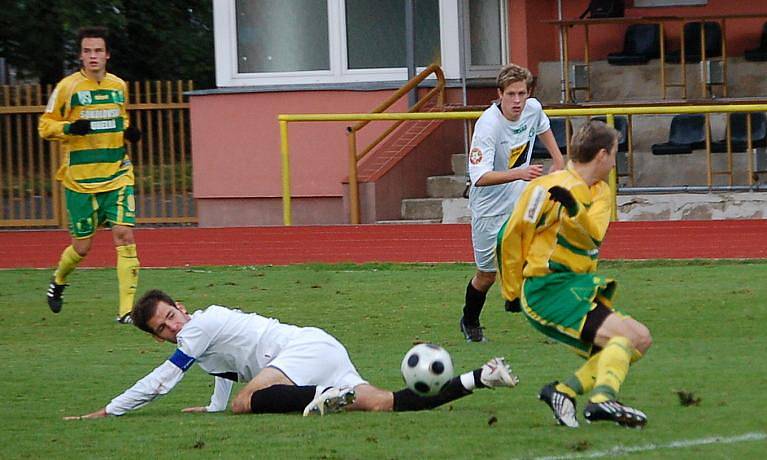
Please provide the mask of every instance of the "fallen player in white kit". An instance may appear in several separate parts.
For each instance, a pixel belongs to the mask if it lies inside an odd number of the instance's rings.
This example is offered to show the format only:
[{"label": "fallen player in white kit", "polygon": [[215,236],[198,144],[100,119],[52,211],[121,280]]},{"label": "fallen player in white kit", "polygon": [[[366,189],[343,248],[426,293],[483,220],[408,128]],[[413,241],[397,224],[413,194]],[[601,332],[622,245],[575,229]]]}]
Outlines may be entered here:
[{"label": "fallen player in white kit", "polygon": [[95,418],[118,415],[140,408],[161,395],[167,394],[183,377],[185,372],[196,362],[205,372],[215,376],[214,391],[208,406],[185,408],[184,412],[216,412],[225,410],[234,381],[249,382],[232,400],[231,407],[233,414],[302,412],[306,415],[352,410],[375,411],[409,411],[430,409],[470,394],[477,388],[514,387],[519,381],[503,358],[494,358],[480,368],[452,378],[437,396],[422,397],[408,389],[392,392],[372,386],[359,375],[342,344],[322,329],[282,324],[277,320],[216,305],[188,314],[185,308],[162,291],[152,289],[138,300],[131,313],[134,325],[151,334],[158,340],[176,343],[178,348],[165,362],[98,411],[80,416],[64,417],[68,420]]}]

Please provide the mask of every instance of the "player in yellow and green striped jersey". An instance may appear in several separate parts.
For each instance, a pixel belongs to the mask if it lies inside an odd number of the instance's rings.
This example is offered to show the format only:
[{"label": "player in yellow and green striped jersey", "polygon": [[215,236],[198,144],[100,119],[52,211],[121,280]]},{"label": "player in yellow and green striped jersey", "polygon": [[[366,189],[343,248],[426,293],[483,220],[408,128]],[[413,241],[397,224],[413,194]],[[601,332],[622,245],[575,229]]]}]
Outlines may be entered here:
[{"label": "player in yellow and green striped jersey", "polygon": [[138,280],[139,262],[132,228],[135,224],[134,176],[132,163],[126,152],[124,141],[137,142],[141,136],[140,131],[129,126],[129,119],[126,111],[127,87],[122,79],[105,71],[110,55],[107,29],[100,27],[88,27],[79,30],[81,70],[61,80],[51,95],[44,114],[39,119],[38,132],[43,139],[61,141],[61,165],[55,177],[65,186],[66,205],[72,242],[62,253],[47,293],[48,305],[54,313],[59,313],[63,304],[62,296],[68,276],[89,252],[96,229],[101,225],[111,227],[117,254],[117,268],[119,303],[117,320],[121,323],[130,322],[130,314]]},{"label": "player in yellow and green striped jersey", "polygon": [[614,310],[615,281],[596,274],[599,250],[609,225],[612,196],[606,180],[615,165],[618,137],[617,131],[601,122],[592,120],[588,122],[574,135],[568,168],[531,181],[521,196],[513,213],[499,232],[497,248],[502,295],[509,301],[519,299],[528,322],[537,330],[570,347],[587,360],[569,379],[545,385],[538,397],[549,405],[559,423],[573,428],[578,427],[575,398],[578,394],[591,393],[583,414],[589,422],[603,420],[613,421],[623,426],[643,427],[647,420],[645,413],[618,402],[617,396],[631,364],[640,358],[652,344],[649,330],[641,323]]}]

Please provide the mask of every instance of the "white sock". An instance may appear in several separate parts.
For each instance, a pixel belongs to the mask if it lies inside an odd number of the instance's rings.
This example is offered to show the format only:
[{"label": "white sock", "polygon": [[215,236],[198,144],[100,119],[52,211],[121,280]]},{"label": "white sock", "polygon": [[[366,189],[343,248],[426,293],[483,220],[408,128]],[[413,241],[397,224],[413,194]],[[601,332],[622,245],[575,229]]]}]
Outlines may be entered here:
[{"label": "white sock", "polygon": [[476,384],[473,371],[465,373],[460,376],[461,383],[466,390],[472,391],[476,388]]}]

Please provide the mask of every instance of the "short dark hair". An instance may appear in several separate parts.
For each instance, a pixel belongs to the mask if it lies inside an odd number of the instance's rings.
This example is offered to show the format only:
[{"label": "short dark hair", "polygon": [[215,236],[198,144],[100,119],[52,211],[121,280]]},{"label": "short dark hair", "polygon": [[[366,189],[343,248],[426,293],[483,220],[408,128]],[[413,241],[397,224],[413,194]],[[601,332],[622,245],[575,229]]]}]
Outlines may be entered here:
[{"label": "short dark hair", "polygon": [[605,149],[609,152],[612,147],[618,141],[619,135],[618,131],[599,120],[590,120],[573,135],[571,148],[569,154],[571,160],[580,163],[587,163],[594,159],[596,155],[601,149]]},{"label": "short dark hair", "polygon": [[85,38],[100,38],[104,39],[106,51],[110,51],[109,40],[109,29],[105,27],[99,26],[89,26],[80,28],[77,33],[78,42],[78,46],[82,47],[82,40]]},{"label": "short dark hair", "polygon": [[157,306],[161,301],[175,307],[175,301],[166,293],[157,289],[153,289],[143,294],[134,305],[131,312],[131,318],[135,326],[144,331],[154,335],[154,330],[148,324],[149,319],[153,317],[157,309]]}]

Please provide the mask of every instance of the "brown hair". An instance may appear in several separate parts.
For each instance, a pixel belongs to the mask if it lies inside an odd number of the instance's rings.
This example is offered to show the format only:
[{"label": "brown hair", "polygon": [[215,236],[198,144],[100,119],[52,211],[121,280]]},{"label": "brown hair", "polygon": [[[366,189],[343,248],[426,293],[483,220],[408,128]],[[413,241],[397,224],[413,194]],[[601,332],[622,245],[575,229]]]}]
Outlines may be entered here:
[{"label": "brown hair", "polygon": [[573,135],[571,148],[569,154],[571,160],[580,163],[587,163],[594,159],[596,155],[601,149],[605,149],[609,152],[612,147],[618,141],[619,135],[618,131],[599,120],[590,120],[584,125]]},{"label": "brown hair", "polygon": [[497,88],[502,92],[511,84],[520,81],[525,81],[528,91],[531,90],[534,80],[532,74],[528,69],[512,63],[507,65],[502,68],[497,77]]},{"label": "brown hair", "polygon": [[82,47],[82,40],[85,38],[100,38],[104,39],[106,51],[109,52],[110,51],[109,42],[109,31],[106,27],[98,26],[92,26],[88,27],[84,27],[80,28],[77,32],[78,46]]},{"label": "brown hair", "polygon": [[143,294],[142,296],[134,305],[131,312],[131,318],[135,326],[144,331],[154,335],[154,331],[148,324],[149,319],[153,317],[160,302],[164,302],[175,307],[175,301],[169,295],[162,291],[157,289],[153,289]]}]

